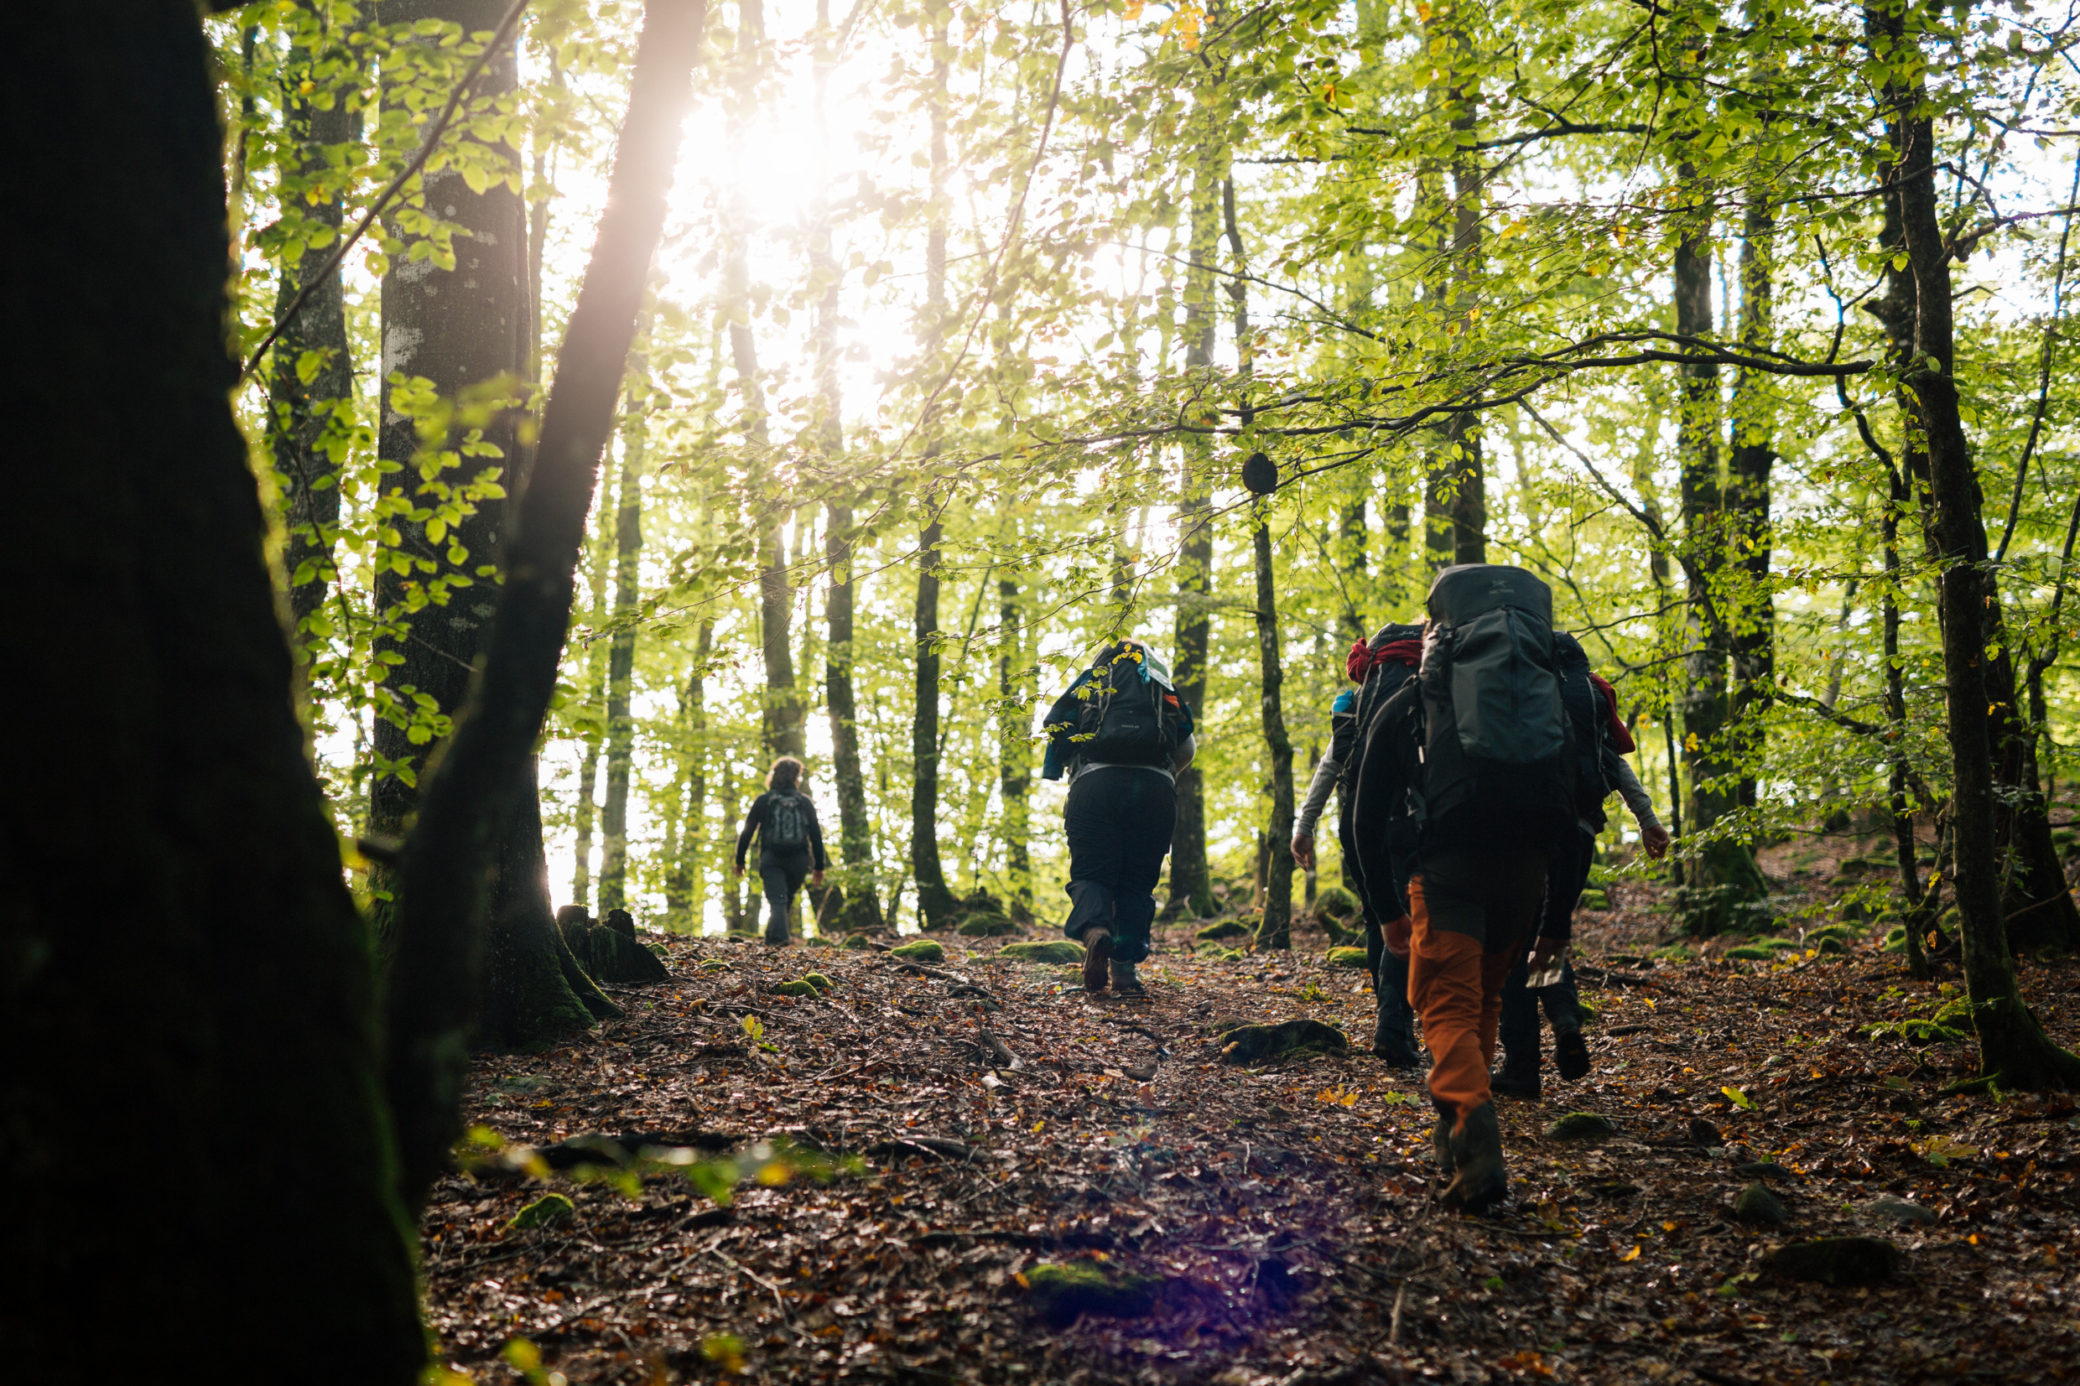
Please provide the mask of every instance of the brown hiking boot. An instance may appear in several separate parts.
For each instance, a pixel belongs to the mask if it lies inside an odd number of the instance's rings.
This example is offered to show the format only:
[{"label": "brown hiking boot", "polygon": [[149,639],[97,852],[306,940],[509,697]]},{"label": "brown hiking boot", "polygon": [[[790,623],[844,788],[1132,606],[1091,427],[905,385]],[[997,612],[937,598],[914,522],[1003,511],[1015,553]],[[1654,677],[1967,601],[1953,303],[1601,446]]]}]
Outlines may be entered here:
[{"label": "brown hiking boot", "polygon": [[1088,928],[1083,937],[1085,952],[1083,967],[1083,983],[1087,992],[1094,994],[1103,992],[1108,984],[1108,969],[1112,953],[1112,937],[1109,931],[1098,927]]},{"label": "brown hiking boot", "polygon": [[1448,1142],[1456,1170],[1442,1197],[1446,1205],[1471,1213],[1480,1213],[1507,1199],[1508,1189],[1498,1120],[1492,1103],[1484,1103],[1467,1114]]},{"label": "brown hiking boot", "polygon": [[1124,962],[1114,959],[1109,965],[1111,987],[1117,997],[1144,998],[1148,994],[1136,975],[1136,963]]},{"label": "brown hiking boot", "polygon": [[1433,1147],[1436,1163],[1440,1173],[1449,1179],[1456,1171],[1450,1136],[1451,1116],[1445,1115],[1440,1117],[1433,1133]]}]

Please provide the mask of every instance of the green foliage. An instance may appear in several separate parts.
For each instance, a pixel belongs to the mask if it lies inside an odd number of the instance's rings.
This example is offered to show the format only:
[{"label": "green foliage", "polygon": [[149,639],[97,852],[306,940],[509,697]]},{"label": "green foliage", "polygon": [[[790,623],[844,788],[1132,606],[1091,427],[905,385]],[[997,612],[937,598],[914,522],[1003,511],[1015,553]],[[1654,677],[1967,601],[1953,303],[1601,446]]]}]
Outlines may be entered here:
[{"label": "green foliage", "polygon": [[575,1217],[575,1207],[571,1199],[562,1194],[551,1192],[523,1206],[507,1223],[508,1230],[528,1230],[558,1226]]}]

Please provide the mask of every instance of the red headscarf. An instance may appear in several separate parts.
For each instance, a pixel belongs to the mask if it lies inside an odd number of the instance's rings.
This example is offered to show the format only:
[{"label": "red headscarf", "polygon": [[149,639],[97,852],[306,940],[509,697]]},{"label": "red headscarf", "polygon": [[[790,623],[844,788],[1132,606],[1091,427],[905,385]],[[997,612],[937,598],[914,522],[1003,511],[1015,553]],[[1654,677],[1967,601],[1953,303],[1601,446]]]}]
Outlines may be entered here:
[{"label": "red headscarf", "polygon": [[1354,642],[1346,661],[1347,673],[1353,683],[1363,684],[1372,668],[1386,662],[1398,662],[1413,668],[1420,664],[1422,643],[1419,639],[1409,638],[1391,641],[1376,651],[1363,639]]},{"label": "red headscarf", "polygon": [[1636,749],[1636,744],[1627,726],[1618,713],[1615,689],[1609,682],[1597,675],[1590,673],[1590,680],[1602,697],[1606,714],[1606,721],[1615,747],[1623,754],[1633,753]]}]

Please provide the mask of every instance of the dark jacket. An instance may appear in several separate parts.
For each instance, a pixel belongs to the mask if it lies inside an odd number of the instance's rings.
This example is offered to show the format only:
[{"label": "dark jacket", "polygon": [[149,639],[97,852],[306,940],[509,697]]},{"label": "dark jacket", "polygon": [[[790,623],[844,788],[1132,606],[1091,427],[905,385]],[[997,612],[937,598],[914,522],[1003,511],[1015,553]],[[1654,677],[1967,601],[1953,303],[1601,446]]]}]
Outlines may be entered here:
[{"label": "dark jacket", "polygon": [[1410,797],[1420,784],[1419,741],[1420,691],[1417,679],[1408,678],[1373,718],[1357,754],[1352,810],[1352,836],[1367,902],[1382,922],[1408,914],[1405,891],[1416,868],[1421,826]]},{"label": "dark jacket", "polygon": [[[759,794],[749,809],[736,844],[735,859],[738,869],[745,867],[748,850],[754,833],[761,830],[766,821],[771,801],[777,796],[773,791]],[[813,869],[819,871],[828,870],[828,860],[819,823],[813,801],[798,791],[789,791],[805,810],[808,818],[808,850],[811,854]],[[761,851],[768,851],[761,833]],[[769,849],[776,853],[795,849]]]}]

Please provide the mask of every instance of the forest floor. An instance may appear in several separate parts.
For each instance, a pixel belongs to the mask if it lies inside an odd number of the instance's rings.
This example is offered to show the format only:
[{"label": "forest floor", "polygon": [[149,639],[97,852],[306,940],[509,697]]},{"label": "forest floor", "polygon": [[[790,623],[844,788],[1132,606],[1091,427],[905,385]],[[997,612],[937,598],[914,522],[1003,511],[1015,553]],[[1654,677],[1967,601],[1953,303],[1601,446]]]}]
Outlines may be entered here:
[{"label": "forest floor", "polygon": [[[1579,1083],[1547,1082],[1545,1102],[1501,1104],[1515,1202],[1495,1217],[1465,1218],[1438,1209],[1422,1080],[1366,1053],[1374,1007],[1360,970],[1328,966],[1320,934],[1300,933],[1294,951],[1209,960],[1179,927],[1150,964],[1148,1001],[1086,998],[1069,969],[1004,961],[997,941],[947,938],[939,975],[922,975],[877,952],[671,938],[669,983],[615,991],[627,1015],[554,1052],[479,1059],[470,1116],[511,1145],[442,1183],[423,1222],[430,1317],[444,1362],[480,1382],[652,1383],[698,1381],[1331,1383],[1518,1380],[1748,1383],[2063,1380],[2080,1376],[2080,1114],[2069,1096],[1939,1095],[1972,1068],[1969,1044],[1871,1036],[1873,1026],[1935,1015],[1958,991],[1955,965],[1920,984],[1872,937],[1835,954],[1786,947],[1773,962],[1664,949],[1654,887],[1619,882],[1576,935],[1595,1068]],[[1770,1248],[1814,1237],[1882,1237],[1902,1254],[1896,1275],[1855,1288],[1783,1280],[1760,1268]],[[1352,1047],[1248,1067],[1223,1062],[1215,1033],[1227,1023],[1300,1017],[1343,1027]],[[1834,915],[1840,857],[1876,844],[1817,839],[1773,854],[1772,878],[1815,924]],[[525,1146],[568,1166],[571,1136],[669,1132],[700,1164],[548,1169]],[[1126,1289],[1128,1314],[1051,1322],[1039,1310],[1045,1263],[1079,1265]],[[2080,1044],[2079,963],[2025,964],[2024,990],[2055,1037]],[[1761,1226],[1735,1215],[1734,1200],[1756,1182],[1775,1191],[1785,1222]],[[1610,1118],[1616,1132],[1589,1142],[1547,1134],[1555,1117],[1578,1110]],[[569,1216],[532,1229],[508,1224],[550,1191],[572,1200]],[[734,1147],[747,1178],[718,1206],[714,1152]],[[823,997],[786,997],[773,988],[813,970],[836,984]],[[807,1150],[853,1153],[823,1169]]]}]

